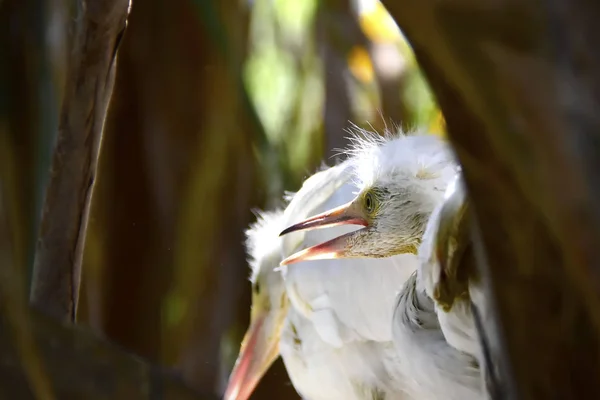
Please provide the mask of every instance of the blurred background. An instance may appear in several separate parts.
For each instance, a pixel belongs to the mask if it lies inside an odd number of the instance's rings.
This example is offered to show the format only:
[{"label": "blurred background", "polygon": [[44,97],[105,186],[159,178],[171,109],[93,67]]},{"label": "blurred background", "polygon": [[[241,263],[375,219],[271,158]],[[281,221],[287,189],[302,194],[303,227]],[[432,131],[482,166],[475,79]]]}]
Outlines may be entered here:
[{"label": "blurred background", "polygon": [[[250,297],[249,273],[243,244],[245,227],[255,219],[252,209],[268,209],[280,204],[284,191],[293,191],[324,162],[333,165],[352,124],[374,130],[423,127],[443,136],[445,125],[403,36],[382,5],[377,0],[134,0],[128,27],[119,55],[116,83],[106,123],[85,251],[78,323],[150,361],[179,371],[189,385],[204,392],[222,393],[249,319]],[[33,255],[67,71],[66,67],[76,0],[0,0],[0,183],[8,201],[2,211],[9,216],[14,260],[29,282]],[[279,360],[258,387],[253,399],[298,398]]]}]

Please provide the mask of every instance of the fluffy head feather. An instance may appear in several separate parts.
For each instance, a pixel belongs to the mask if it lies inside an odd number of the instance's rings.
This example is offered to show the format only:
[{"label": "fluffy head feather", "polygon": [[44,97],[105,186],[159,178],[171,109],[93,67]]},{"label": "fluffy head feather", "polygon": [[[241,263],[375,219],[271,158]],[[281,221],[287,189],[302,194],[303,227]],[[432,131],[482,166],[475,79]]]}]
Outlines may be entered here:
[{"label": "fluffy head feather", "polygon": [[421,180],[426,181],[436,178],[445,178],[445,182],[454,174],[456,167],[452,165],[449,172],[447,166],[455,162],[454,157],[444,139],[430,134],[424,131],[415,131],[407,133],[400,130],[394,132],[386,131],[382,135],[357,128],[353,128],[353,135],[350,139],[352,145],[347,151],[351,156],[357,182],[357,186],[361,188],[374,185],[387,186],[398,186],[398,179],[404,182]]},{"label": "fluffy head feather", "polygon": [[282,258],[281,249],[281,240],[278,235],[284,227],[285,229],[285,223],[283,210],[279,209],[271,211],[256,211],[257,219],[246,231],[246,249],[248,256],[248,261],[251,268],[251,275],[250,280],[254,283],[259,273],[264,273],[277,267]]}]

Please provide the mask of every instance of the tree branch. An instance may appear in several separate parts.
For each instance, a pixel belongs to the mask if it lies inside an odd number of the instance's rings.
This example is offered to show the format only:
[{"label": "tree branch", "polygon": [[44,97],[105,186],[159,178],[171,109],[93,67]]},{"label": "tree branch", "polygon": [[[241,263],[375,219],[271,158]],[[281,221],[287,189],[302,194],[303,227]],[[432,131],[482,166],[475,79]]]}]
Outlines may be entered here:
[{"label": "tree branch", "polygon": [[476,2],[465,0],[431,1],[383,1],[412,44],[446,117],[449,135],[463,166],[467,185],[480,230],[486,261],[482,266],[490,284],[488,295],[495,301],[500,331],[493,348],[505,348],[510,366],[503,375],[512,371],[519,399],[564,398],[600,398],[600,347],[598,342],[600,321],[600,217],[597,204],[600,190],[600,135],[600,56],[597,51],[600,34],[600,5],[594,2],[557,0],[552,2],[502,0]]},{"label": "tree branch", "polygon": [[52,163],[51,175],[44,205],[34,264],[31,298],[32,304],[50,315],[63,320],[75,320],[79,289],[83,248],[104,123],[113,88],[116,66],[116,54],[125,29],[131,0],[89,0],[78,2],[79,7],[73,48],[69,64],[69,71],[57,140]]}]

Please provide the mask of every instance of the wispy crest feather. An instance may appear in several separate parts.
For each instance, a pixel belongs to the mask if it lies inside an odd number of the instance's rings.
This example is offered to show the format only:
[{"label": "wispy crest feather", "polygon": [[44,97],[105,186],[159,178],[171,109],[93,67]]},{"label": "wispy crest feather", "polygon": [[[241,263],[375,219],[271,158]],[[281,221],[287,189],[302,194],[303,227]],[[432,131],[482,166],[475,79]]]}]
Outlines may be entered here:
[{"label": "wispy crest feather", "polygon": [[283,209],[277,209],[269,211],[254,211],[257,216],[257,221],[251,224],[246,231],[246,240],[245,244],[248,257],[248,262],[251,268],[251,273],[250,280],[254,282],[262,266],[267,258],[276,257],[281,257],[280,253],[281,251],[279,234],[285,227],[285,223]]},{"label": "wispy crest feather", "polygon": [[[359,188],[372,186],[374,182],[383,182],[386,178],[393,179],[395,171],[401,170],[407,173],[416,174],[439,161],[437,152],[421,151],[425,148],[439,145],[441,138],[431,135],[422,129],[405,132],[397,126],[394,131],[386,130],[381,134],[363,129],[355,125],[349,130],[351,146],[344,152],[350,155],[353,165],[355,182]],[[400,146],[396,145],[398,140],[402,141],[404,145]],[[446,159],[448,154],[438,154]],[[422,138],[415,140],[416,135]],[[394,141],[395,145],[387,145]]]}]

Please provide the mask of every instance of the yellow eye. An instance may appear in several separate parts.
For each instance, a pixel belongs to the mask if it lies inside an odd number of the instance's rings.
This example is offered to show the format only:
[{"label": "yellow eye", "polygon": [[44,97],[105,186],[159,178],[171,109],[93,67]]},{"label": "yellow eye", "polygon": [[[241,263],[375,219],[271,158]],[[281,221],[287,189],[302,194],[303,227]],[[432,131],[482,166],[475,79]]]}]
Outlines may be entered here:
[{"label": "yellow eye", "polygon": [[367,192],[365,195],[364,200],[364,205],[365,209],[368,214],[371,214],[376,210],[377,206],[377,202],[375,197],[371,192]]}]

